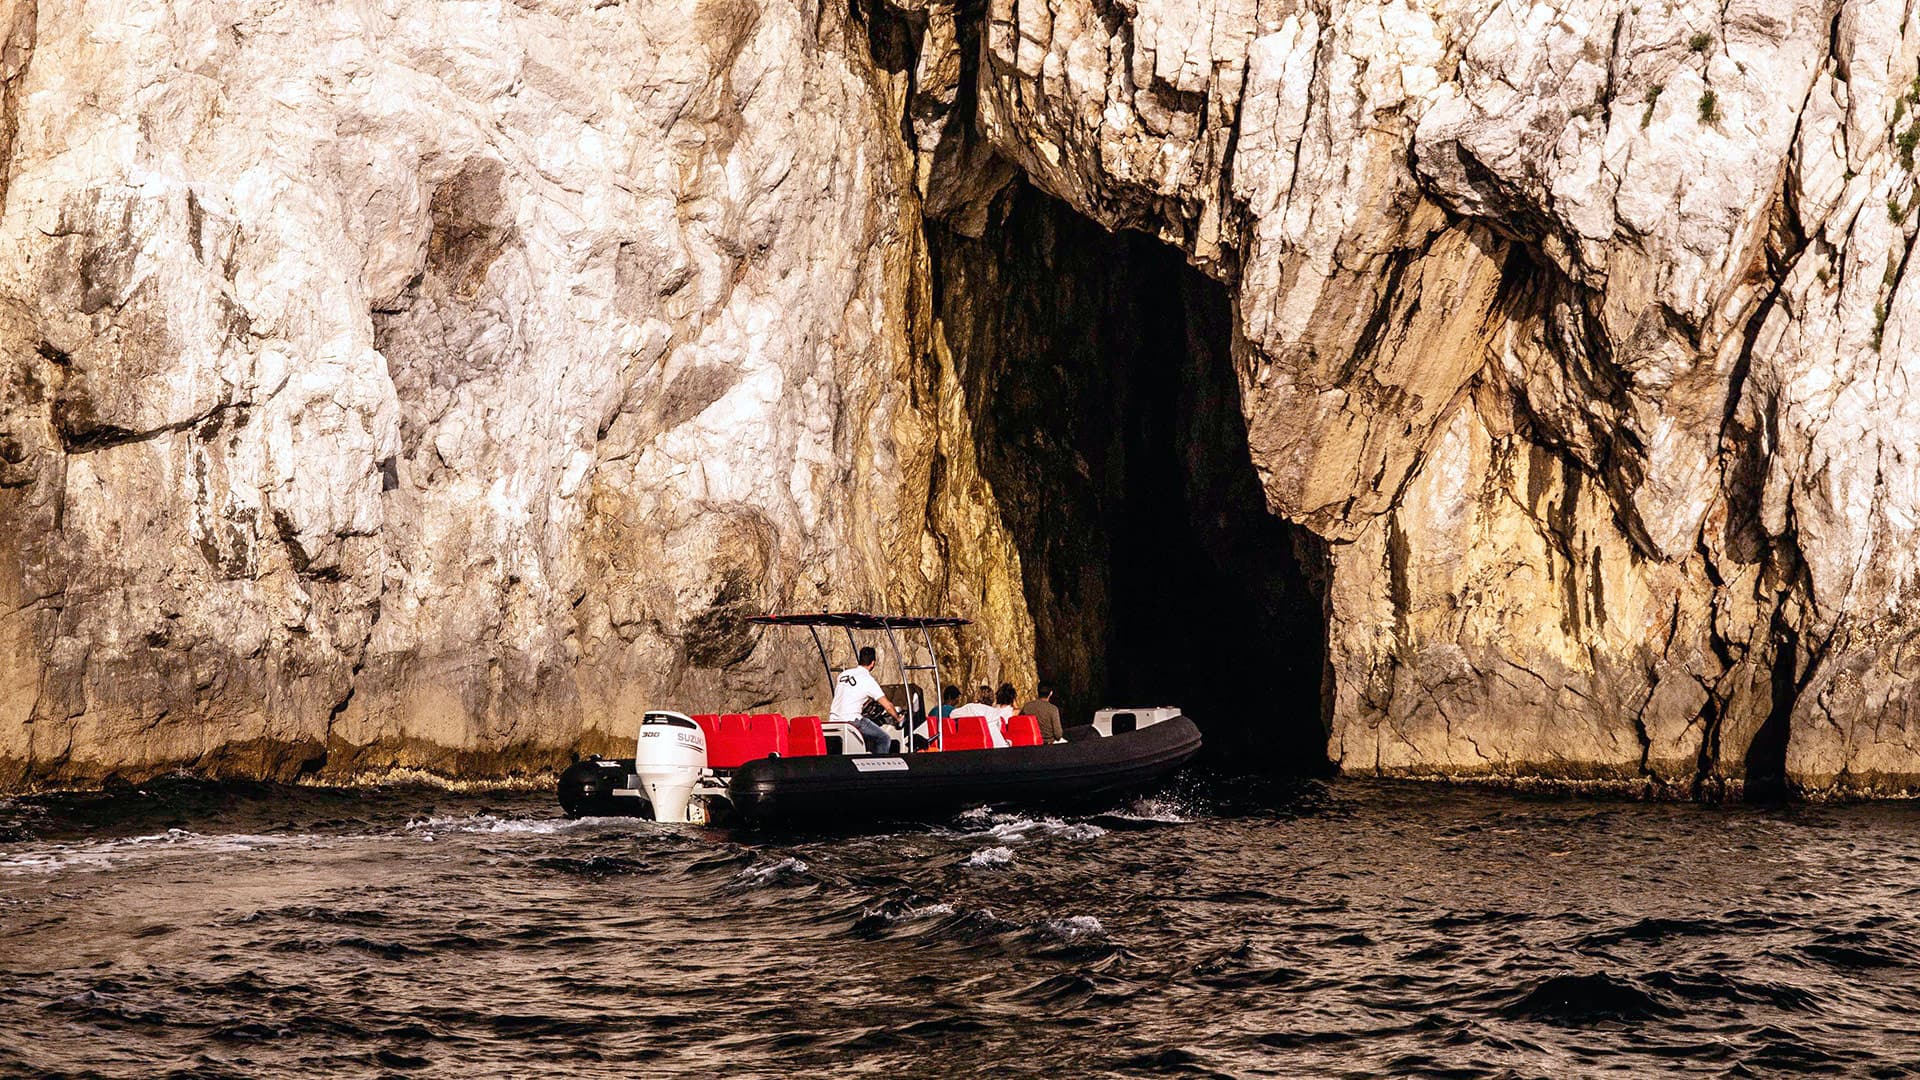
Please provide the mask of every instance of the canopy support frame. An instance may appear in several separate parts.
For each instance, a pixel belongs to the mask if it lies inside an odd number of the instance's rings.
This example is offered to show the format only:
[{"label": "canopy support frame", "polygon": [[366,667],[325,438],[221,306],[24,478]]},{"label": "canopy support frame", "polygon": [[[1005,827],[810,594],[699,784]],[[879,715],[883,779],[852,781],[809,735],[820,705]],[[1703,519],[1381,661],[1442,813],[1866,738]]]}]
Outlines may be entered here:
[{"label": "canopy support frame", "polygon": [[[936,627],[956,629],[969,623],[967,619],[949,616],[930,617],[877,615],[855,612],[822,612],[813,614],[760,615],[748,617],[747,622],[763,625],[807,627],[826,675],[830,695],[837,685],[831,658],[819,631],[822,626],[843,628],[854,662],[858,663],[859,645],[853,630],[881,631],[886,634],[905,699],[904,752],[911,752],[914,720],[912,671],[930,671],[933,678],[931,692],[923,696],[922,716],[928,725],[927,743],[935,749],[944,749],[943,732],[933,713],[934,705],[927,703],[929,697],[939,699],[943,686],[938,657],[930,632]],[[920,629],[928,660],[926,665],[907,665],[899,640],[898,630]]]}]

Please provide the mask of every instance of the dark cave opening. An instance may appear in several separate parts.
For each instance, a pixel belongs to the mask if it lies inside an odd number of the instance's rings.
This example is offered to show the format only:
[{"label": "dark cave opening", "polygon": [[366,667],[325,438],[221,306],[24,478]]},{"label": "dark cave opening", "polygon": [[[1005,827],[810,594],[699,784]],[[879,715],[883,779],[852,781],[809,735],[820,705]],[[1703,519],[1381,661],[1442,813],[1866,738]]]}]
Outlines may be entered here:
[{"label": "dark cave opening", "polygon": [[1744,758],[1745,798],[1755,801],[1776,801],[1788,797],[1792,791],[1787,770],[1787,756],[1792,708],[1801,688],[1796,672],[1799,656],[1799,636],[1779,610],[1774,613],[1772,630],[1777,646],[1770,674],[1771,707],[1767,716],[1753,736]]},{"label": "dark cave opening", "polygon": [[1041,675],[1058,683],[1069,722],[1104,704],[1178,703],[1202,725],[1213,761],[1282,772],[1315,773],[1326,770],[1324,552],[1314,535],[1269,513],[1251,462],[1230,345],[1234,313],[1225,287],[1189,266],[1179,250],[1140,233],[1114,233],[1018,181],[997,196],[979,240],[928,224],[936,309],[965,394],[982,472],[992,485],[1020,555]]}]

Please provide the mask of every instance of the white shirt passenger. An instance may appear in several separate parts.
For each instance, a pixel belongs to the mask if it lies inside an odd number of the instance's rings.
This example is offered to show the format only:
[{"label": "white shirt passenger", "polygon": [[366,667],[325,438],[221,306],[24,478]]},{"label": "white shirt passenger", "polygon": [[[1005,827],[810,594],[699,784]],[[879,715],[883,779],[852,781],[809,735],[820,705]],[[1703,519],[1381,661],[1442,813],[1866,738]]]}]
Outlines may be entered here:
[{"label": "white shirt passenger", "polygon": [[1006,747],[1011,745],[1004,732],[1004,721],[1006,717],[1012,715],[1011,710],[1003,707],[974,703],[956,708],[951,715],[956,718],[962,717],[977,716],[986,718],[992,747]]},{"label": "white shirt passenger", "polygon": [[1011,718],[1018,712],[1014,706],[1001,706],[997,705],[992,707],[994,711],[994,719],[990,720],[989,726],[994,737],[996,746],[1011,746],[1010,738],[1006,734],[1006,727]]},{"label": "white shirt passenger", "polygon": [[829,713],[829,722],[853,724],[861,717],[863,708],[868,701],[877,700],[884,696],[884,692],[868,668],[862,665],[856,665],[842,671],[835,679],[835,689]]}]

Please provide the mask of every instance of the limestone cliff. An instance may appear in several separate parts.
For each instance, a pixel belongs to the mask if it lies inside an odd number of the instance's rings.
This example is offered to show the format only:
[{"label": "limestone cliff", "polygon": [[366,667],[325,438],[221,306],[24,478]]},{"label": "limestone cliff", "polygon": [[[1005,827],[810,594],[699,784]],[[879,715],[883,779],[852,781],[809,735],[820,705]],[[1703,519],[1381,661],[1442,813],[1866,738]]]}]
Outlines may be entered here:
[{"label": "limestone cliff", "polygon": [[1249,447],[1271,510],[1327,539],[1330,757],[1350,773],[1632,779],[1709,792],[1728,782],[1789,780],[1807,790],[1888,790],[1920,781],[1914,610],[1920,463],[1915,444],[1913,218],[1920,97],[1914,21],[1900,2],[1221,3],[991,0],[982,16],[975,111],[921,144],[935,171],[976,142],[1097,221],[1154,232],[1228,286]]},{"label": "limestone cliff", "polygon": [[770,607],[874,603],[955,610],[980,620],[963,654],[987,673],[1030,677],[1031,629],[1019,596],[1017,559],[974,472],[961,417],[911,346],[904,316],[917,267],[909,155],[896,136],[892,84],[845,16],[726,0],[686,5],[44,3],[0,17],[12,146],[0,239],[0,346],[7,358],[0,438],[0,780],[61,781],[184,766],[204,771],[348,777],[397,764],[485,776],[629,741],[636,709],[655,702],[740,707],[818,692],[813,656],[750,632],[741,616]]},{"label": "limestone cliff", "polygon": [[[1171,599],[1227,619],[1295,682],[1293,729],[1349,773],[1647,781],[1683,793],[1786,781],[1813,793],[1920,787],[1915,611],[1920,474],[1913,241],[1920,39],[1903,3],[1427,2],[904,0],[809,8],[751,1],[283,4],[0,1],[0,782],[57,782],[166,768],[343,778],[397,764],[490,775],[613,744],[642,703],[801,701],[810,657],[748,631],[739,616],[766,606],[873,603],[954,610],[980,620],[949,657],[972,674],[1031,682],[1035,660],[1092,696],[1180,650],[1180,631],[1115,629]],[[1167,515],[1191,525],[1114,541],[1114,523]],[[1209,733],[1268,721],[1221,711]]]}]

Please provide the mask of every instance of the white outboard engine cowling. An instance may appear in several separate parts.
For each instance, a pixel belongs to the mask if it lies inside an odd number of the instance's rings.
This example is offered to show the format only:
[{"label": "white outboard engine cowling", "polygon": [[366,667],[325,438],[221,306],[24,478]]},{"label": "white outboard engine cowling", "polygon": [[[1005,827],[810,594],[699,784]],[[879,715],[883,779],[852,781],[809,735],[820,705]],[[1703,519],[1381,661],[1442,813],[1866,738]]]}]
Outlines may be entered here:
[{"label": "white outboard engine cowling", "polygon": [[687,823],[690,796],[706,770],[707,752],[704,731],[689,717],[675,712],[649,711],[643,717],[638,735],[635,762],[635,775],[650,802],[656,822]]}]

